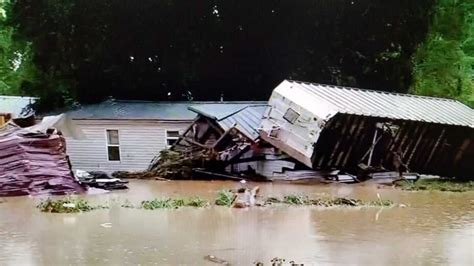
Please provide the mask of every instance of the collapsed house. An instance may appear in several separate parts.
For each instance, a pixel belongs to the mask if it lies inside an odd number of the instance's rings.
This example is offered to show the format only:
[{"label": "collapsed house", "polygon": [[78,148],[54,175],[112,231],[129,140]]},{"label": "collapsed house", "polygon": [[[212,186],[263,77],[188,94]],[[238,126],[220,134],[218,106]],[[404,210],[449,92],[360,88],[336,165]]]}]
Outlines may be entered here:
[{"label": "collapsed house", "polygon": [[0,128],[0,196],[40,195],[41,194],[67,194],[80,192],[84,191],[83,187],[74,179],[66,153],[65,139],[62,133],[56,129],[49,126],[62,122],[63,116],[45,118],[44,123],[22,127],[11,121]]},{"label": "collapsed house", "polygon": [[[223,105],[201,105],[188,107],[192,111],[197,113],[197,117],[172,148],[173,151],[178,152],[181,156],[174,157],[174,161],[180,160],[181,164],[192,165],[194,176],[202,178],[208,177],[213,178],[239,178],[243,176],[254,179],[291,179],[292,177],[315,176],[315,172],[260,138],[259,131],[262,116],[268,107],[267,102],[248,102],[246,103],[230,103]],[[151,168],[158,165],[158,160],[162,157],[158,156]],[[164,165],[171,165],[167,161]]]},{"label": "collapsed house", "polygon": [[403,172],[410,171],[449,177],[474,178],[474,110],[456,100],[366,90],[286,80],[274,89],[262,118],[260,132],[260,137],[264,140],[310,168],[317,170],[339,169],[355,174],[360,173],[361,168],[368,171],[394,171]]},{"label": "collapsed house", "polygon": [[197,113],[197,117],[176,143],[172,149],[192,158],[200,157],[206,159],[206,164],[201,166],[205,169],[195,169],[199,175],[203,175],[207,174],[207,170],[211,169],[214,174],[228,170],[230,166],[239,162],[241,158],[246,154],[252,153],[257,145],[259,137],[258,128],[262,114],[267,107],[265,102],[250,102],[246,103],[231,103],[223,105],[202,105],[189,107],[190,110]]}]

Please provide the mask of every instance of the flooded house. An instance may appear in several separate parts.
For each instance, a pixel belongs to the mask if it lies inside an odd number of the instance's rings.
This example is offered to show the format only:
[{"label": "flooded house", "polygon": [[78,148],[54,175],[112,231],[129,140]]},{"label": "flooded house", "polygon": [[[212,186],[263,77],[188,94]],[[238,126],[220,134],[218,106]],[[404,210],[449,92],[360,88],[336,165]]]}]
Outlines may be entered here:
[{"label": "flooded house", "polygon": [[205,159],[214,163],[201,170],[194,170],[199,174],[207,173],[211,177],[225,177],[229,178],[237,176],[253,179],[277,180],[282,179],[287,180],[314,176],[316,173],[267,142],[261,139],[259,133],[263,116],[268,107],[267,102],[245,102],[229,103],[217,106],[213,105],[206,105],[190,106],[189,109],[198,115],[193,123],[183,134],[173,149],[185,154],[190,158],[196,158],[204,154]]},{"label": "flooded house", "polygon": [[357,173],[362,169],[402,171],[408,171],[452,177],[473,178],[474,171],[474,110],[455,100],[367,90],[355,88],[325,85],[313,83],[285,80],[275,88],[270,98],[261,122],[260,135],[262,139],[283,151],[293,158],[313,169],[340,169],[352,173]]},{"label": "flooded house", "polygon": [[83,139],[67,139],[67,148],[73,168],[88,171],[102,171],[110,174],[116,171],[123,171],[130,172],[146,170],[156,155],[161,151],[173,145],[195,120],[197,113],[187,108],[205,106],[205,108],[218,109],[236,102],[164,102],[130,101],[109,100],[98,104],[85,105],[78,109],[67,112],[67,116],[84,135]]},{"label": "flooded house", "polygon": [[65,113],[70,121],[83,133],[84,137],[80,139],[66,138],[67,149],[73,169],[78,169],[86,171],[102,171],[110,174],[116,171],[138,171],[146,169],[148,165],[157,152],[170,146],[176,141],[179,135],[193,121],[195,114],[187,109],[190,104],[186,102],[179,102],[173,103],[163,102],[127,101],[110,100],[95,104],[83,105],[78,109]]}]

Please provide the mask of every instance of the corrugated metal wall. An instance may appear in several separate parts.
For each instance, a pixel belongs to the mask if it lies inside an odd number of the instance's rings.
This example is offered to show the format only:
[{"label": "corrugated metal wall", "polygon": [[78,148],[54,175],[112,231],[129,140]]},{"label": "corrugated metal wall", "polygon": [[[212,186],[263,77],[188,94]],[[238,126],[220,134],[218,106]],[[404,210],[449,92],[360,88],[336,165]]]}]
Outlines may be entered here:
[{"label": "corrugated metal wall", "polygon": [[[378,140],[373,152],[371,162],[371,166],[381,166],[394,171],[394,152],[400,152],[403,161],[411,171],[426,174],[435,174],[449,177],[454,176],[459,177],[474,178],[474,129],[466,127],[444,125],[414,121],[405,121],[345,114],[338,114],[328,122],[315,146],[315,151],[312,157],[314,169],[325,169],[329,168],[346,169],[350,171],[356,171],[358,163],[368,164],[369,150],[374,140]],[[378,134],[374,139],[377,123],[381,124],[385,123],[384,129],[377,129]],[[388,130],[388,125],[391,125],[392,131]]]}]

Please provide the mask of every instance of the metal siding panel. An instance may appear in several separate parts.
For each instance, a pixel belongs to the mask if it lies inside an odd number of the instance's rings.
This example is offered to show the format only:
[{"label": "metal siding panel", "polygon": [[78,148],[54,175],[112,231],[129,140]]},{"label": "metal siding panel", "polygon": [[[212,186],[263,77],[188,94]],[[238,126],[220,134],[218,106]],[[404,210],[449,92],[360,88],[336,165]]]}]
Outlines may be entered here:
[{"label": "metal siding panel", "polygon": [[380,117],[404,120],[421,121],[443,124],[449,124],[474,128],[474,110],[463,104],[455,100],[439,98],[384,92],[365,90],[354,88],[342,87],[295,81],[285,81],[280,85],[278,91],[283,94],[282,96],[297,104],[303,105],[303,101],[309,101],[309,99],[302,99],[294,96],[294,91],[284,89],[284,86],[303,91],[312,97],[315,107],[320,101],[324,107],[328,104],[339,113],[355,114],[369,116]]}]

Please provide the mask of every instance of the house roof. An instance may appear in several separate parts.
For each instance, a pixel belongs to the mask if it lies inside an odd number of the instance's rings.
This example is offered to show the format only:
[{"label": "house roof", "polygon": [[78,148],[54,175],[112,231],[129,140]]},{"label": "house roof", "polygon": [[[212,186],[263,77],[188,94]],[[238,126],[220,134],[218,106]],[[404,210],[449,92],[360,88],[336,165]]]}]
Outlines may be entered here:
[{"label": "house roof", "polygon": [[221,105],[211,104],[195,105],[190,107],[189,109],[199,114],[214,120],[220,125],[223,130],[227,130],[233,127],[237,128],[243,134],[253,140],[257,139],[259,135],[258,129],[260,125],[263,114],[268,105],[267,102],[258,101],[254,102],[249,102],[245,103],[241,102],[222,104]]},{"label": "house roof", "polygon": [[14,117],[21,115],[23,111],[27,111],[27,107],[31,104],[32,104],[38,99],[34,97],[9,96],[6,96],[0,95],[0,113],[9,113],[13,114]]},{"label": "house roof", "polygon": [[285,80],[273,91],[282,96],[308,110],[323,119],[328,119],[338,113],[342,113],[405,120],[421,121],[434,123],[474,127],[474,110],[458,101],[449,99],[376,91],[355,88],[327,85],[289,80]]},{"label": "house roof", "polygon": [[196,113],[187,108],[191,106],[198,106],[202,105],[211,106],[218,108],[223,105],[232,104],[239,104],[243,102],[167,102],[135,101],[109,100],[96,104],[83,105],[78,109],[70,111],[67,113],[70,118],[78,120],[130,120],[134,119],[139,120],[153,120],[176,121],[188,121],[192,120],[196,117]]}]

